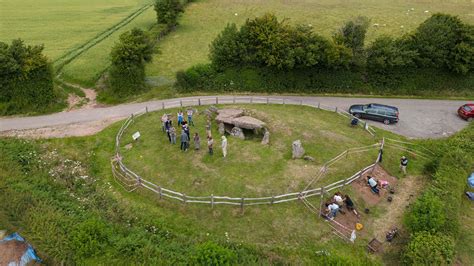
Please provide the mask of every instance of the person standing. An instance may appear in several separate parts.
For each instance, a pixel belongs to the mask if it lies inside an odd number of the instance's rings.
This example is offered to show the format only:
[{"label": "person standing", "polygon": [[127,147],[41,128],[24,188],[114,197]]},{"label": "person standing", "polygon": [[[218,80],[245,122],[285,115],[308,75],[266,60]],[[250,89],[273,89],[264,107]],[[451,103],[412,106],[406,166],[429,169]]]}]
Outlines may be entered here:
[{"label": "person standing", "polygon": [[180,110],[177,114],[178,126],[181,125],[184,120],[183,112]]},{"label": "person standing", "polygon": [[166,128],[166,123],[168,119],[168,115],[166,113],[161,117],[162,127],[162,131],[165,132]]},{"label": "person standing", "polygon": [[191,125],[194,126],[194,123],[192,119],[193,117],[193,111],[192,109],[188,109],[187,111],[188,123],[190,127]]},{"label": "person standing", "polygon": [[171,141],[170,129],[172,128],[172,121],[167,117],[164,125],[166,133],[167,133],[170,143]]},{"label": "person standing", "polygon": [[210,137],[212,135],[211,132],[211,123],[209,119],[208,118],[206,125],[206,131],[207,137]]},{"label": "person standing", "polygon": [[200,138],[197,132],[196,134],[195,132],[194,139],[195,150],[200,150]]},{"label": "person standing", "polygon": [[183,151],[187,151],[187,143],[189,142],[189,138],[187,134],[183,131],[182,131],[180,139],[181,141],[181,145],[180,149]]},{"label": "person standing", "polygon": [[208,140],[207,143],[210,156],[211,155],[213,155],[213,144],[214,142],[212,136],[208,136]]},{"label": "person standing", "polygon": [[343,200],[344,200],[345,203],[348,210],[353,212],[358,218],[359,216],[359,215],[355,208],[355,206],[352,200],[349,196],[349,195],[346,194]]},{"label": "person standing", "polygon": [[221,144],[223,156],[225,158],[227,154],[227,140],[225,136],[222,136],[222,142]]},{"label": "person standing", "polygon": [[403,170],[404,175],[408,174],[407,173],[406,169],[408,164],[408,159],[404,156],[402,156],[400,160],[400,168],[402,172]]},{"label": "person standing", "polygon": [[185,133],[187,134],[189,140],[190,138],[190,130],[189,126],[185,120],[183,123],[183,127],[182,127]]},{"label": "person standing", "polygon": [[176,129],[173,127],[171,127],[169,131],[169,132],[171,139],[171,144],[176,144]]}]

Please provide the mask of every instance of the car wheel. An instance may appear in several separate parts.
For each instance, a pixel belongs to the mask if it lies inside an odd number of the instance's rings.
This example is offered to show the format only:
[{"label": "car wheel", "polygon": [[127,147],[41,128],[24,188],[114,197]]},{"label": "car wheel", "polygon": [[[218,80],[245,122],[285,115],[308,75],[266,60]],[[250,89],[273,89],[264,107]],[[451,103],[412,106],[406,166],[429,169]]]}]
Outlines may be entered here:
[{"label": "car wheel", "polygon": [[383,123],[386,125],[390,124],[390,120],[388,119],[384,119]]},{"label": "car wheel", "polygon": [[361,118],[361,115],[358,113],[357,113],[353,115],[357,118]]},{"label": "car wheel", "polygon": [[466,120],[469,122],[470,122],[474,121],[474,118],[472,117],[470,117]]}]

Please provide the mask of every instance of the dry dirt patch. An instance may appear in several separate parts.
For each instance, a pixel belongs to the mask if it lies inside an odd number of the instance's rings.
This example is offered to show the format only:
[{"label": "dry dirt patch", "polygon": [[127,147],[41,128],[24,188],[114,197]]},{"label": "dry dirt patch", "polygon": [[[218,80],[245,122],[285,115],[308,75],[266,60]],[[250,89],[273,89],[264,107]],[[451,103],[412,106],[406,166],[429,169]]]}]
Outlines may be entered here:
[{"label": "dry dirt patch", "polygon": [[373,193],[367,184],[367,176],[373,176],[377,180],[384,180],[389,182],[389,187],[397,187],[398,179],[390,175],[381,167],[377,164],[373,172],[369,171],[360,178],[355,181],[351,184],[357,192],[358,196],[362,198],[368,206],[374,206],[383,200],[387,198],[388,190],[384,189],[380,189],[380,196]]}]

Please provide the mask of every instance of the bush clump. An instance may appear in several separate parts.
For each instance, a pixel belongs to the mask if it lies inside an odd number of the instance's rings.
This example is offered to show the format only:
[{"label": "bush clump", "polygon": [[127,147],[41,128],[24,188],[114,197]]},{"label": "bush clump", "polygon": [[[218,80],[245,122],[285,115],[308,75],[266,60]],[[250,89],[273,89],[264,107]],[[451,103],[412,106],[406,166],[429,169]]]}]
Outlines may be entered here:
[{"label": "bush clump", "polygon": [[119,38],[119,42],[114,45],[111,52],[111,58],[112,64],[109,71],[109,82],[112,93],[115,97],[127,96],[142,90],[145,88],[145,63],[151,61],[153,48],[152,42],[148,35],[138,28],[135,28],[130,31],[123,33]]},{"label": "bush clump", "polygon": [[403,260],[404,264],[409,265],[450,265],[454,257],[454,242],[452,238],[444,235],[434,234],[427,232],[421,232],[414,235],[405,250]]},{"label": "bush clump", "polygon": [[50,63],[47,58],[43,53],[43,46],[39,45],[32,46],[24,44],[22,40],[18,39],[12,41],[10,45],[0,41],[0,115],[12,114],[31,111],[40,112],[45,110],[53,104],[57,102],[58,98],[54,90],[53,81],[53,72]]},{"label": "bush clump", "polygon": [[232,265],[236,262],[237,258],[236,254],[231,250],[210,241],[199,245],[195,246],[195,254],[193,258],[194,263],[198,265]]}]

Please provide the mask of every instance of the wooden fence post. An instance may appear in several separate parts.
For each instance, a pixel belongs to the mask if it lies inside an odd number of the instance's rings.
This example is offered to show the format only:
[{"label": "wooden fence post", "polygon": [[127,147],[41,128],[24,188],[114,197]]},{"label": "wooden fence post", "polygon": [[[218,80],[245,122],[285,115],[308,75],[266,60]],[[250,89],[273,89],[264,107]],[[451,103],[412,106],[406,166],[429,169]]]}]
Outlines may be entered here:
[{"label": "wooden fence post", "polygon": [[303,105],[303,100],[300,100],[300,105]]},{"label": "wooden fence post", "polygon": [[181,99],[180,101],[180,107],[182,107],[183,106],[182,101]]},{"label": "wooden fence post", "polygon": [[235,96],[233,96],[233,104],[237,103],[236,102]]},{"label": "wooden fence post", "polygon": [[134,118],[134,114],[132,112],[131,117],[132,121]]},{"label": "wooden fence post", "polygon": [[337,113],[338,112],[338,108],[336,106],[335,108],[335,112]]},{"label": "wooden fence post", "polygon": [[320,109],[320,102],[318,102],[318,104],[317,108]]},{"label": "wooden fence post", "polygon": [[275,198],[276,197],[272,196],[270,204],[273,205],[275,200]]},{"label": "wooden fence post", "polygon": [[148,109],[147,105],[145,109],[146,113],[148,113]]},{"label": "wooden fence post", "polygon": [[211,208],[215,207],[214,206],[214,197],[212,193],[211,195]]},{"label": "wooden fence post", "polygon": [[269,98],[267,96],[266,103],[267,104],[269,104]]},{"label": "wooden fence post", "polygon": [[241,211],[242,212],[243,212],[244,204],[244,199],[242,196],[241,201],[241,205],[240,203]]},{"label": "wooden fence post", "polygon": [[321,191],[320,204],[320,211],[318,215],[318,216],[321,215],[322,211],[323,201],[324,197],[325,189],[324,187],[321,187]]},{"label": "wooden fence post", "polygon": [[202,99],[198,98],[198,105],[201,106],[201,100]]},{"label": "wooden fence post", "polygon": [[183,194],[183,203],[186,204],[187,199],[185,194]]},{"label": "wooden fence post", "polygon": [[165,104],[166,103],[162,102],[162,109],[165,109]]},{"label": "wooden fence post", "polygon": [[216,104],[220,103],[218,101],[218,97],[216,97]]},{"label": "wooden fence post", "polygon": [[158,188],[159,196],[160,201],[162,198],[162,189],[160,185]]},{"label": "wooden fence post", "polygon": [[253,103],[253,97],[250,98],[250,103]]}]

